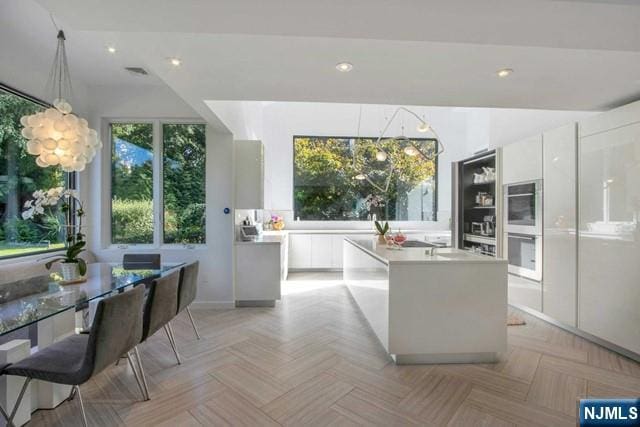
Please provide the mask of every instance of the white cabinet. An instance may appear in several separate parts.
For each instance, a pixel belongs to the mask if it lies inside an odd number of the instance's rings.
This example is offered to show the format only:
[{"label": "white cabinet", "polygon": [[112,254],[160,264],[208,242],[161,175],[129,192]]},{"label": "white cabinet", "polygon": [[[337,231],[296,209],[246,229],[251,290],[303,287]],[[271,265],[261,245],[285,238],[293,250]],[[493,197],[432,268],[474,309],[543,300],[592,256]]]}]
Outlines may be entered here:
[{"label": "white cabinet", "polygon": [[291,233],[289,236],[289,268],[296,269],[302,269],[311,268],[312,259],[311,256],[311,239],[312,235],[308,234],[295,234]]},{"label": "white cabinet", "polygon": [[311,268],[318,269],[327,269],[332,268],[332,247],[333,249],[332,240],[333,236],[329,234],[311,234]]},{"label": "white cabinet", "polygon": [[506,184],[536,180],[542,179],[543,174],[542,169],[543,158],[542,151],[542,135],[538,135],[518,142],[507,145],[502,148],[502,183]]},{"label": "white cabinet", "polygon": [[345,235],[332,235],[332,261],[331,268],[336,269],[343,269],[343,243]]},{"label": "white cabinet", "polygon": [[543,196],[544,211],[543,216],[544,229],[543,252],[543,298],[542,307],[544,314],[576,328],[577,286],[577,238],[576,234],[577,224],[577,174],[577,127],[575,123],[543,134],[544,187]]},{"label": "white cabinet", "polygon": [[[616,109],[580,123],[579,160],[579,241],[578,247],[579,285],[578,328],[636,353],[640,353],[640,228],[638,223],[640,215],[640,103]],[[607,126],[617,126],[608,130]]]},{"label": "white cabinet", "polygon": [[235,244],[236,253],[235,290],[235,300],[243,302],[258,301],[264,302],[269,301],[273,302],[281,298],[281,272],[282,261],[281,254],[282,244],[265,244],[244,242]]},{"label": "white cabinet", "polygon": [[234,158],[235,180],[235,209],[264,209],[264,151],[262,141],[250,140],[248,141],[234,141]]}]

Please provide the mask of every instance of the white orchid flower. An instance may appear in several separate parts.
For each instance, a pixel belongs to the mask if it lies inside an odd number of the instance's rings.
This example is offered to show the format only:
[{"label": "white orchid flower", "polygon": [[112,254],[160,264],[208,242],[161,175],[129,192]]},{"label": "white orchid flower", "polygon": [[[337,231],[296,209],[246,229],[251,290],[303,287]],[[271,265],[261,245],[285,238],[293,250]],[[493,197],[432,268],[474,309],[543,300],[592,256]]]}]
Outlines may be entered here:
[{"label": "white orchid flower", "polygon": [[34,213],[34,209],[32,208],[30,208],[22,213],[22,218],[25,220],[30,219],[32,218]]}]

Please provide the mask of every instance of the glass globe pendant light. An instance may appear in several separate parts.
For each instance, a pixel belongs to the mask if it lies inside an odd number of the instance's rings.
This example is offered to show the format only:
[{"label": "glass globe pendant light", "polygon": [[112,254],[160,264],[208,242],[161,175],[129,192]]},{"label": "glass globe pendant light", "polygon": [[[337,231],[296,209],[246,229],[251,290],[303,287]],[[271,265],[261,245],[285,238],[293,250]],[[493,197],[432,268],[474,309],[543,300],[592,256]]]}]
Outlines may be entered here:
[{"label": "glass globe pendant light", "polygon": [[19,120],[23,126],[22,136],[27,139],[27,152],[36,157],[36,164],[41,167],[59,166],[66,172],[81,171],[94,159],[96,152],[103,147],[96,130],[89,128],[87,120],[79,117],[72,113],[72,108],[65,96],[71,97],[72,88],[65,47],[65,36],[63,31],[59,30],[57,36],[58,44],[48,83],[54,98],[52,107],[40,112],[24,116]]}]

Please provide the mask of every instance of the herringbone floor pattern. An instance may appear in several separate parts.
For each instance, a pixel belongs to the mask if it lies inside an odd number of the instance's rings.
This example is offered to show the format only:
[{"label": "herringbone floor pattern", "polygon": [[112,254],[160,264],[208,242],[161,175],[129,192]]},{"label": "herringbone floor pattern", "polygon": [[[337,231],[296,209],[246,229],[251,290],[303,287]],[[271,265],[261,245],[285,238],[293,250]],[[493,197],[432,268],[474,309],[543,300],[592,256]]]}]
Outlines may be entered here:
[{"label": "herringbone floor pattern", "polygon": [[[177,366],[165,336],[159,333],[141,348],[152,397],[150,402],[141,402],[136,383],[126,363],[109,369],[82,387],[90,424],[100,426],[124,425],[183,426],[275,426],[279,425],[348,426],[354,425],[493,426],[533,425],[544,426],[575,426],[576,402],[582,396],[640,396],[640,365],[525,314],[526,326],[509,327],[509,349],[498,364],[481,365],[396,366],[390,363],[343,285],[337,281],[290,281],[283,287],[287,294],[275,308],[244,309],[194,312],[203,340],[196,341],[186,318],[176,319],[174,327],[184,363]],[[51,411],[37,411],[30,425],[80,425],[76,404],[70,401]]]}]

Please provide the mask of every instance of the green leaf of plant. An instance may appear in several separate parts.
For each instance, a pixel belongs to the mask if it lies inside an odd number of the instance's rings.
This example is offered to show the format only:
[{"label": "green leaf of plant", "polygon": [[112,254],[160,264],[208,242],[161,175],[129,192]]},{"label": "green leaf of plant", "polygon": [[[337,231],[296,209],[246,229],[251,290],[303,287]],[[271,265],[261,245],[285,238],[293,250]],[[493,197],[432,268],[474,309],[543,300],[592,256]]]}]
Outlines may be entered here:
[{"label": "green leaf of plant", "polygon": [[83,276],[86,274],[87,270],[87,265],[85,261],[81,258],[79,258],[77,259],[79,270],[80,275]]},{"label": "green leaf of plant", "polygon": [[52,265],[56,262],[66,260],[63,258],[56,258],[46,263],[45,266],[47,269],[51,269]]}]

